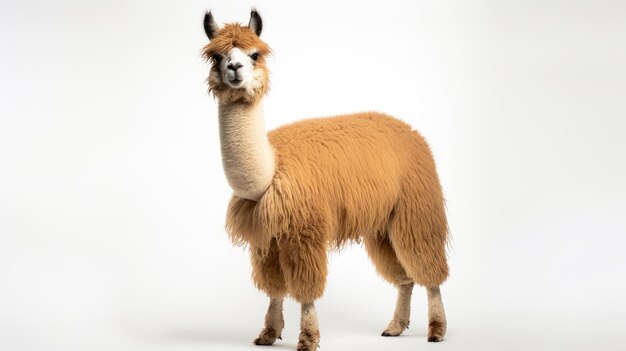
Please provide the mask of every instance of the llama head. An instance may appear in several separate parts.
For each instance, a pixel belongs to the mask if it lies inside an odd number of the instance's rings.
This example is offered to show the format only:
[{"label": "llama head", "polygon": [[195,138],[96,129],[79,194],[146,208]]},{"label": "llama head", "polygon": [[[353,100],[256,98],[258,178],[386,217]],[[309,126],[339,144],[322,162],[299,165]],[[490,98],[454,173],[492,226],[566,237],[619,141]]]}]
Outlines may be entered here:
[{"label": "llama head", "polygon": [[262,21],[258,12],[252,10],[248,25],[244,26],[238,23],[225,24],[221,29],[215,21],[210,11],[205,14],[204,23],[205,31],[210,41],[203,49],[203,57],[212,64],[208,80],[209,89],[221,103],[239,102],[257,102],[267,91],[269,86],[268,73],[265,59],[272,52],[267,44],[260,39],[262,28]]}]

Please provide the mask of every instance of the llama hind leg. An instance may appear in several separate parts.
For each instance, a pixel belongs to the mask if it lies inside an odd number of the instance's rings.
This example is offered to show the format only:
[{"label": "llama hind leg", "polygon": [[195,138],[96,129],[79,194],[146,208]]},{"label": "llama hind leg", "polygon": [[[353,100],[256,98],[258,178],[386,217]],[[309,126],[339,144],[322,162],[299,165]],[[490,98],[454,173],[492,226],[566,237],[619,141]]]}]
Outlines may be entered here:
[{"label": "llama hind leg", "polygon": [[416,256],[410,255],[410,250],[401,251],[397,248],[403,245],[394,245],[399,259],[403,264],[406,269],[409,276],[418,284],[427,287],[428,299],[429,322],[428,339],[429,342],[436,342],[443,341],[445,334],[447,325],[439,286],[447,276],[447,264],[437,264],[437,261],[421,260],[416,262]]},{"label": "llama hind leg", "polygon": [[283,310],[283,300],[286,293],[286,286],[283,274],[278,259],[278,249],[276,241],[272,240],[269,251],[265,252],[258,250],[251,250],[252,265],[253,271],[253,280],[258,288],[266,293],[270,298],[270,303],[265,318],[265,324],[258,337],[254,340],[254,344],[259,345],[272,345],[276,340],[281,338],[281,334],[284,327]]},{"label": "llama hind leg", "polygon": [[429,342],[438,342],[442,341],[445,334],[446,333],[447,323],[439,286],[427,288],[428,302],[428,314],[429,318],[428,339]]},{"label": "llama hind leg", "polygon": [[367,252],[377,271],[383,278],[396,286],[398,290],[397,302],[393,318],[389,323],[386,329],[382,332],[381,336],[398,336],[408,327],[410,315],[410,308],[412,291],[414,283],[408,276],[398,260],[392,246],[386,233],[384,235],[366,236],[364,242]]},{"label": "llama hind leg", "polygon": [[437,210],[438,206],[433,206],[434,209],[422,208],[414,204],[413,206],[399,206],[399,210],[389,225],[389,237],[398,260],[404,268],[408,275],[415,283],[427,287],[429,306],[429,330],[428,341],[434,342],[442,341],[446,330],[446,321],[442,302],[439,287],[448,276],[448,267],[445,250],[447,234],[447,227],[443,210]]}]

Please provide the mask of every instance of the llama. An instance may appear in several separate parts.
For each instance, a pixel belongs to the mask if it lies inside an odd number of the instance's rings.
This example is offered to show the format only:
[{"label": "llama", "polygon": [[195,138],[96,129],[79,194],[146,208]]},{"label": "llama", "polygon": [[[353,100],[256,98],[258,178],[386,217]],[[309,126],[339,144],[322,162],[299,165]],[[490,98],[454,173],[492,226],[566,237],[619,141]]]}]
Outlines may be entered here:
[{"label": "llama", "polygon": [[304,120],[266,132],[262,103],[269,86],[266,58],[272,51],[261,38],[262,20],[258,12],[252,10],[248,25],[233,23],[218,27],[210,11],[205,14],[204,27],[210,42],[203,48],[203,57],[211,63],[207,86],[218,102],[220,140],[224,172],[233,192],[227,211],[226,229],[234,243],[249,246],[254,284],[270,298],[264,326],[254,344],[271,345],[279,338],[284,327],[283,300],[289,295],[302,305],[298,350],[317,350],[320,336],[314,302],[323,294],[327,273],[327,250],[339,248],[349,242],[362,242],[379,275],[398,288],[397,303],[393,317],[381,336],[398,336],[409,326],[411,296],[414,283],[426,287],[428,299],[428,342],[442,342],[446,331],[446,320],[439,286],[448,276],[446,246],[448,231],[443,195],[430,149],[424,138],[404,122],[384,114],[371,112]]}]

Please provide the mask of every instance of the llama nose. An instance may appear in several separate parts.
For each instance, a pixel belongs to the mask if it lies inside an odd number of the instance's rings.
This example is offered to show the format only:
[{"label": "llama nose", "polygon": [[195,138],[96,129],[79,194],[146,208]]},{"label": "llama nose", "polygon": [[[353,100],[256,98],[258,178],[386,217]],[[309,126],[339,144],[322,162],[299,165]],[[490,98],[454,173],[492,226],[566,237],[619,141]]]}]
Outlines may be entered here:
[{"label": "llama nose", "polygon": [[238,69],[239,68],[243,66],[243,64],[239,62],[234,63],[232,62],[227,65],[227,68],[232,70],[236,72]]}]

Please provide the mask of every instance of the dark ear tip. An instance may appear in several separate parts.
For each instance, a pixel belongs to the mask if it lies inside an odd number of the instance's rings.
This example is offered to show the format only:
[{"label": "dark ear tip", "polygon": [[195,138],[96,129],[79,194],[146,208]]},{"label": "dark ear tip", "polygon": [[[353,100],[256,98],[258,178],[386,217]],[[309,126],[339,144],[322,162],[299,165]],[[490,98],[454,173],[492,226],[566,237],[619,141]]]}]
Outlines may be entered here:
[{"label": "dark ear tip", "polygon": [[218,27],[214,19],[210,10],[205,12],[204,20],[203,21],[204,29],[206,34],[210,41],[213,38],[214,34],[218,29]]}]

